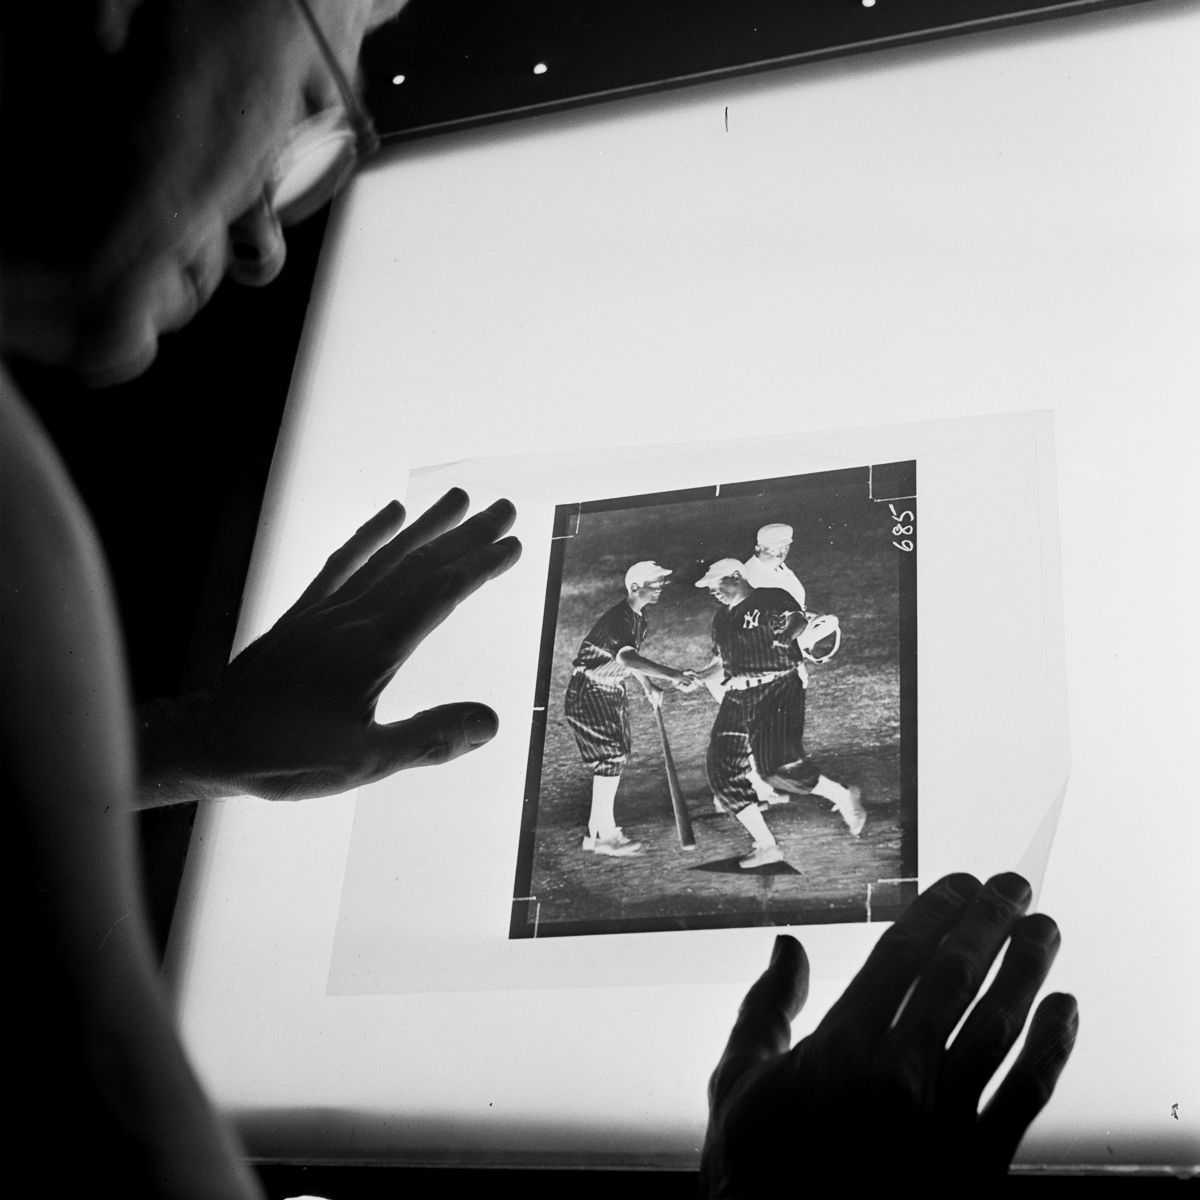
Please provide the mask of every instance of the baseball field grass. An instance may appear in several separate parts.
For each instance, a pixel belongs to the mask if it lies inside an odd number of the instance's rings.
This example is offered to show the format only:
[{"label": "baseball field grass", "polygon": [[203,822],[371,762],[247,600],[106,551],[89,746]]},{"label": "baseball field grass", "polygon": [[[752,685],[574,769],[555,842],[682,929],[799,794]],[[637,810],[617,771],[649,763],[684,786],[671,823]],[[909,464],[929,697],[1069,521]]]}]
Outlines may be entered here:
[{"label": "baseball field grass", "polygon": [[[901,794],[901,671],[916,667],[901,661],[901,619],[916,619],[901,604],[901,553],[893,544],[891,515],[868,495],[863,481],[821,486],[820,477],[800,477],[792,490],[629,505],[582,513],[577,530],[563,542],[552,660],[543,664],[547,718],[540,758],[531,774],[532,854],[519,868],[515,896],[531,896],[521,936],[743,925],[783,925],[865,920],[869,902],[897,892],[891,881],[915,873],[915,796]],[[642,654],[675,667],[701,667],[711,656],[710,625],[716,602],[694,583],[711,561],[728,556],[744,559],[753,551],[755,529],[769,521],[789,522],[796,532],[788,563],[806,586],[809,611],[837,613],[843,628],[842,648],[829,663],[809,666],[805,747],[829,778],[861,787],[868,816],[862,835],[854,839],[827,800],[798,795],[765,810],[765,819],[784,851],[784,862],[751,872],[736,866],[751,846],[742,824],[715,809],[704,762],[717,704],[706,690],[668,693],[663,706],[665,724],[696,838],[696,849],[683,850],[677,837],[653,712],[634,680],[626,684],[633,748],[616,797],[617,821],[643,848],[628,858],[605,858],[582,850],[592,784],[562,713],[562,699],[578,643],[601,612],[623,596],[623,571],[637,560],[653,559],[675,572],[658,604],[647,609],[649,627]]]}]

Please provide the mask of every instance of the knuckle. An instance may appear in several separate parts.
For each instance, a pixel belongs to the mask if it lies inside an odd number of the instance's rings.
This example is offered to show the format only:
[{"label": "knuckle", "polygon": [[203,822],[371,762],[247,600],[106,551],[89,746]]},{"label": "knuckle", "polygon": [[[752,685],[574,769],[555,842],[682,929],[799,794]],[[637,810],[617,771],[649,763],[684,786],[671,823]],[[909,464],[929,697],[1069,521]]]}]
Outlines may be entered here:
[{"label": "knuckle", "polygon": [[945,946],[939,951],[929,972],[935,979],[940,990],[952,995],[973,994],[978,987],[983,975],[983,965],[979,957],[968,946],[958,944]]},{"label": "knuckle", "polygon": [[871,1069],[872,1099],[885,1110],[903,1111],[910,1107],[914,1098],[923,1095],[929,1071],[927,1057],[923,1051],[913,1045],[889,1047],[876,1057]]},{"label": "knuckle", "polygon": [[967,1041],[957,1048],[964,1057],[977,1057],[982,1054],[994,1054],[998,1049],[1004,1052],[1015,1043],[1024,1021],[1018,1021],[1018,1013],[1004,1003],[987,1008],[986,1012],[980,1013]]},{"label": "knuckle", "polygon": [[460,745],[458,739],[445,729],[437,729],[426,735],[420,762],[427,765],[440,765],[458,756]]},{"label": "knuckle", "polygon": [[988,926],[1005,927],[1011,925],[1018,910],[1018,904],[990,888],[985,888],[976,899],[975,906],[980,917]]},{"label": "knuckle", "polygon": [[727,1060],[724,1056],[710,1075],[707,1086],[707,1096],[710,1109],[716,1109],[727,1090],[726,1081],[730,1073],[729,1065]]},{"label": "knuckle", "polygon": [[445,598],[457,597],[464,584],[465,571],[459,566],[445,567],[439,572],[437,583],[440,594]]},{"label": "knuckle", "polygon": [[442,739],[426,744],[424,755],[424,762],[429,765],[439,765],[444,763],[452,757],[452,751],[450,745]]},{"label": "knuckle", "polygon": [[879,948],[889,956],[909,960],[922,953],[928,941],[924,926],[916,923],[897,922],[884,932],[879,941]]},{"label": "knuckle", "polygon": [[1055,1084],[1055,1076],[1043,1069],[1014,1070],[1007,1081],[1012,1105],[1031,1119],[1043,1109],[1052,1097]]},{"label": "knuckle", "polygon": [[403,560],[405,573],[409,576],[430,570],[433,553],[430,544],[425,544],[414,549],[405,555]]}]

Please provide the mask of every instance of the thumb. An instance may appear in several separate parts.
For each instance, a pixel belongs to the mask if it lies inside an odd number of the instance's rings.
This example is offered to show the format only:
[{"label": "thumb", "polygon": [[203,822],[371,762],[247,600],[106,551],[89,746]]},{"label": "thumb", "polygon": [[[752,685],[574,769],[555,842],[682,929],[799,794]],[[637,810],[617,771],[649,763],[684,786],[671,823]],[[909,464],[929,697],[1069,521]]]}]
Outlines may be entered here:
[{"label": "thumb", "polygon": [[498,717],[492,709],[482,704],[468,702],[442,705],[421,712],[406,720],[374,726],[372,736],[377,765],[375,779],[381,779],[402,769],[448,762],[491,741],[498,729]]},{"label": "thumb", "polygon": [[801,1010],[807,998],[810,972],[807,956],[800,942],[788,935],[776,936],[769,966],[751,987],[744,998],[724,1052],[711,1081],[710,1090],[715,1093],[725,1090],[748,1067],[760,1061],[786,1053],[791,1046],[791,1021]]}]

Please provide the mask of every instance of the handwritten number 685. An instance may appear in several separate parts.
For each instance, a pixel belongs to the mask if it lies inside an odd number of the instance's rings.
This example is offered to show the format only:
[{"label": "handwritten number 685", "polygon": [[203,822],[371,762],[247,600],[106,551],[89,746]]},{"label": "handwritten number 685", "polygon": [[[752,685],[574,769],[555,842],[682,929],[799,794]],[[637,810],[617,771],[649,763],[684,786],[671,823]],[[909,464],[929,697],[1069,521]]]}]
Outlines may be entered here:
[{"label": "handwritten number 685", "polygon": [[893,504],[889,503],[888,507],[896,523],[891,530],[894,538],[904,535],[903,540],[894,540],[892,545],[905,552],[911,552],[914,548],[914,543],[909,535],[913,534],[915,526],[915,513],[910,510],[904,510],[897,512]]}]

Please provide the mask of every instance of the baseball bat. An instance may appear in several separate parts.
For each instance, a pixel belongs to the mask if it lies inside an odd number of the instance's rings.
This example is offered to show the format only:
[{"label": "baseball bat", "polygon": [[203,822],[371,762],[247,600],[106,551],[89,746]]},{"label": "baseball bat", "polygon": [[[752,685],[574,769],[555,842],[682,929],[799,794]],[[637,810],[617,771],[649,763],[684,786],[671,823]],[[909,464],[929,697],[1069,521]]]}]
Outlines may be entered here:
[{"label": "baseball bat", "polygon": [[696,845],[692,823],[684,801],[677,774],[662,713],[662,701],[661,694],[656,697],[651,690],[651,685],[643,678],[638,676],[655,715],[663,756],[669,791],[677,832],[681,847],[686,850],[695,849]]}]

